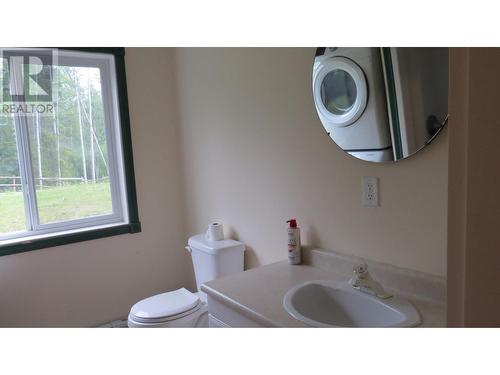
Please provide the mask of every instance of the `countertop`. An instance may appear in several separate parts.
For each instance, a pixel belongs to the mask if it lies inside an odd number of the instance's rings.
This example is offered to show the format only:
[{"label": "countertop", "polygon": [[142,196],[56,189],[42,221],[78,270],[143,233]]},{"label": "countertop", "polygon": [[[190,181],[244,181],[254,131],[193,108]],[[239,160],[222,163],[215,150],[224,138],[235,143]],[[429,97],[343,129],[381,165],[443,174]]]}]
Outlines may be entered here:
[{"label": "countertop", "polygon": [[[346,281],[345,277],[333,272],[325,270],[315,266],[306,264],[300,265],[289,265],[286,260],[248,270],[244,272],[208,282],[200,288],[211,297],[265,327],[308,327],[305,324],[295,319],[286,312],[282,304],[284,295],[291,287],[308,281],[326,279],[337,281]],[[441,304],[426,300],[413,297],[405,297],[417,308],[423,320],[422,327],[445,327],[445,307]]]}]

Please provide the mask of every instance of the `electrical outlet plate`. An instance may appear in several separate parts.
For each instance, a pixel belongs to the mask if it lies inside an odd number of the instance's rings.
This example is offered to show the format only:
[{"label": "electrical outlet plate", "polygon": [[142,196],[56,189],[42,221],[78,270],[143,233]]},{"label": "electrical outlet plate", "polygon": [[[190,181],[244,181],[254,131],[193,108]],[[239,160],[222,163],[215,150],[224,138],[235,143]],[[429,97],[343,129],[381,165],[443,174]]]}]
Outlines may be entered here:
[{"label": "electrical outlet plate", "polygon": [[368,207],[379,207],[379,177],[362,177],[362,200],[363,206]]}]

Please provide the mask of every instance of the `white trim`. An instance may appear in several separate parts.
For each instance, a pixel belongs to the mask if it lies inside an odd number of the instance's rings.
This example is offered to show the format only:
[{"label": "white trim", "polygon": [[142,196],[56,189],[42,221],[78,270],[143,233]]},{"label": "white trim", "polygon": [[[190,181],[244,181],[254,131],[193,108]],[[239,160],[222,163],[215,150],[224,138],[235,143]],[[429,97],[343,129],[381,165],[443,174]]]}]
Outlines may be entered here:
[{"label": "white trim", "polygon": [[[27,122],[25,116],[18,116],[14,115],[14,120],[16,132],[16,140],[20,173],[21,177],[22,191],[24,199],[25,213],[26,228],[28,231],[32,231],[35,225],[37,218],[37,213],[36,196],[34,188],[30,150],[30,146]],[[22,85],[23,76],[23,72],[19,70],[17,64],[8,68],[13,68],[10,72],[10,83],[11,87],[14,86]]]},{"label": "white trim", "polygon": [[27,235],[20,237],[13,238],[0,240],[0,247],[6,245],[21,244],[25,244],[30,243],[37,240],[57,237],[72,234],[89,232],[97,230],[111,228],[129,224],[125,222],[118,222],[114,223],[105,225],[96,225],[94,226],[68,230],[55,231],[48,233],[42,233]]},{"label": "white trim", "polygon": [[121,132],[121,122],[118,95],[117,77],[115,65],[115,57],[111,54],[109,63],[110,69],[110,77],[114,77],[116,79],[110,79],[112,96],[113,100],[110,109],[110,113],[114,114],[114,118],[115,126],[112,127],[112,135],[116,145],[118,145],[114,151],[115,156],[114,161],[116,165],[116,181],[119,182],[117,194],[123,198],[121,201],[122,216],[124,220],[128,222],[129,220],[128,200],[126,198],[128,194],[125,176],[125,161],[124,161]]}]

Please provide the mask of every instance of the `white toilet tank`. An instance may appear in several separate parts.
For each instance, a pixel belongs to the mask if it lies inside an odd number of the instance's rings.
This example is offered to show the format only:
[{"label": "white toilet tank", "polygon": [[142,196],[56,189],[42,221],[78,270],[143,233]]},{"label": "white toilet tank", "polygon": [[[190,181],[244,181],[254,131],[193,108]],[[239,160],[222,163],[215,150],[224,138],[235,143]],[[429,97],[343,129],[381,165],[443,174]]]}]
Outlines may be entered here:
[{"label": "white toilet tank", "polygon": [[202,284],[211,280],[244,271],[244,254],[245,248],[244,244],[238,241],[228,239],[219,241],[209,241],[205,238],[205,234],[199,234],[189,238],[188,244],[187,248],[191,253],[195,274],[198,291]]}]

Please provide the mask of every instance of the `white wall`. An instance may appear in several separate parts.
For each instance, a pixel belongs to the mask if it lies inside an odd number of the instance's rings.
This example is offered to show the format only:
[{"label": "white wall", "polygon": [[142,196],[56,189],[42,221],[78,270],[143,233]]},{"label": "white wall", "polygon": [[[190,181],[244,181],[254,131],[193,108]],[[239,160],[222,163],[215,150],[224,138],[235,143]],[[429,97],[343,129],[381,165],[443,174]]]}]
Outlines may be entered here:
[{"label": "white wall", "polygon": [[[392,165],[375,165],[349,157],[326,136],[315,112],[311,92],[311,70],[314,48],[278,49],[220,49],[176,49],[175,54],[175,69],[187,221],[186,235],[201,231],[214,219],[223,221],[230,235],[245,242],[250,249],[246,259],[249,268],[286,258],[285,219],[296,216],[302,229],[303,243],[440,275],[446,274],[447,152],[447,132],[433,144],[415,156]],[[361,206],[361,176],[380,176],[380,208],[365,208]]]},{"label": "white wall", "polygon": [[125,316],[133,303],[142,298],[171,289],[183,286],[194,286],[190,260],[185,249],[181,192],[173,94],[172,49],[126,49],[126,66],[139,210],[144,232],[138,234],[124,235],[13,255],[0,257],[0,326],[93,326]]}]

